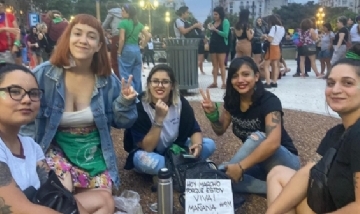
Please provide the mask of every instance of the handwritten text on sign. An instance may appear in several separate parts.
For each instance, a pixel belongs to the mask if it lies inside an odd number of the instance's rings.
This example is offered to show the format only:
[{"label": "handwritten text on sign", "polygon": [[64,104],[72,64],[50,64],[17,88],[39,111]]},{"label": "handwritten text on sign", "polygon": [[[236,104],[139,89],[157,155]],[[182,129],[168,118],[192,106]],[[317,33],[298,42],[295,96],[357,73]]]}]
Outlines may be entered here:
[{"label": "handwritten text on sign", "polygon": [[186,205],[185,209],[186,214],[234,214],[233,200],[233,196],[231,186],[231,180],[227,179],[218,179],[220,180],[212,179],[186,179]]}]

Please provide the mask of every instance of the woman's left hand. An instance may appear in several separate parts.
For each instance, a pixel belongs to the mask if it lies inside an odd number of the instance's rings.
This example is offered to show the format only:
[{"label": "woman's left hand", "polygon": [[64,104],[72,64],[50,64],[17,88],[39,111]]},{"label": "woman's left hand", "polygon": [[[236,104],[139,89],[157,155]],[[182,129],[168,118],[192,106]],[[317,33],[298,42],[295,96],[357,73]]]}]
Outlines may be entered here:
[{"label": "woman's left hand", "polygon": [[238,163],[234,163],[236,164],[230,164],[226,166],[225,165],[226,173],[233,181],[237,183],[238,182],[240,181],[243,175],[243,171],[240,167]]},{"label": "woman's left hand", "polygon": [[196,144],[192,145],[189,149],[190,154],[194,155],[192,156],[198,157],[200,154],[202,150],[202,145],[200,144]]},{"label": "woman's left hand", "polygon": [[137,93],[131,85],[133,77],[134,76],[130,75],[128,80],[126,83],[124,78],[122,78],[121,83],[121,91],[122,95],[125,99],[130,101],[135,99],[137,95]]}]

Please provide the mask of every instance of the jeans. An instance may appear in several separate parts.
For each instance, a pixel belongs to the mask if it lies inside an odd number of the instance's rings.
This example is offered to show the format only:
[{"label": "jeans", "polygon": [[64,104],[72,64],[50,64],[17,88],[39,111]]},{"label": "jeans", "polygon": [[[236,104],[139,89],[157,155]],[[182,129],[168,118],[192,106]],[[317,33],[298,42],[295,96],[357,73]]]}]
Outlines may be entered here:
[{"label": "jeans", "polygon": [[333,44],[334,50],[331,60],[331,65],[335,65],[334,64],[341,59],[345,58],[346,53],[347,49],[346,45],[341,45],[336,51],[335,48],[336,45],[334,45]]},{"label": "jeans", "polygon": [[[280,146],[275,152],[272,156],[260,163],[255,165],[251,168],[247,169],[243,175],[243,180],[233,184],[233,192],[240,193],[265,194],[267,193],[267,188],[266,181],[267,175],[272,168],[278,165],[283,165],[298,171],[300,167],[300,161],[299,157],[292,153],[284,147]],[[261,132],[257,131],[250,135],[241,148],[237,152],[230,161],[219,166],[219,169],[223,169],[226,164],[231,164],[238,163],[244,159],[256,149],[266,138],[265,134]]]},{"label": "jeans", "polygon": [[125,44],[123,48],[122,53],[120,57],[118,57],[119,68],[120,76],[126,80],[128,80],[129,76],[132,75],[133,77],[132,85],[135,91],[139,94],[142,92],[141,71],[142,73],[142,62],[140,50],[139,46],[136,44]]},{"label": "jeans", "polygon": [[[158,175],[159,170],[165,167],[165,158],[163,155],[153,152],[147,152],[142,150],[138,150],[134,155],[133,160],[135,171],[146,174],[154,175]],[[215,142],[211,139],[207,138],[203,138],[203,147],[200,156],[202,159],[206,159],[212,155],[216,148]],[[186,143],[188,147],[190,143],[190,138]]]}]

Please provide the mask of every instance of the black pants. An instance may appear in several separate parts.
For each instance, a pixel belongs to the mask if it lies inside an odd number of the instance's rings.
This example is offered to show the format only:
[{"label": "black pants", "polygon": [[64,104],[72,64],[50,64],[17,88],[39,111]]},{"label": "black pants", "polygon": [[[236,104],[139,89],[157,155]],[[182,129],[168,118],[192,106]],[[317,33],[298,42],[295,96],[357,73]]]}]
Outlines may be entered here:
[{"label": "black pants", "polygon": [[[309,58],[307,57],[305,57],[305,73],[311,72],[311,62]],[[300,68],[300,57],[298,54],[297,59],[297,74],[300,74],[301,73]]]},{"label": "black pants", "polygon": [[155,66],[154,57],[154,50],[145,50],[143,55],[143,59],[142,59],[144,63],[145,57],[146,59],[147,66],[149,66],[149,57],[151,61],[154,66]]}]

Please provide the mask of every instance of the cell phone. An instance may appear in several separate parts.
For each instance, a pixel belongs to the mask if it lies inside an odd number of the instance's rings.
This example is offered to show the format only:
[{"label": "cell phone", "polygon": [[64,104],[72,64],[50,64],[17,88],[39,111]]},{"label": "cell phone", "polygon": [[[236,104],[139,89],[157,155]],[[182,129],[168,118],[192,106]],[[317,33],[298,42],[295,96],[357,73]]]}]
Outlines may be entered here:
[{"label": "cell phone", "polygon": [[196,158],[194,155],[184,154],[183,153],[183,157],[186,158]]}]

